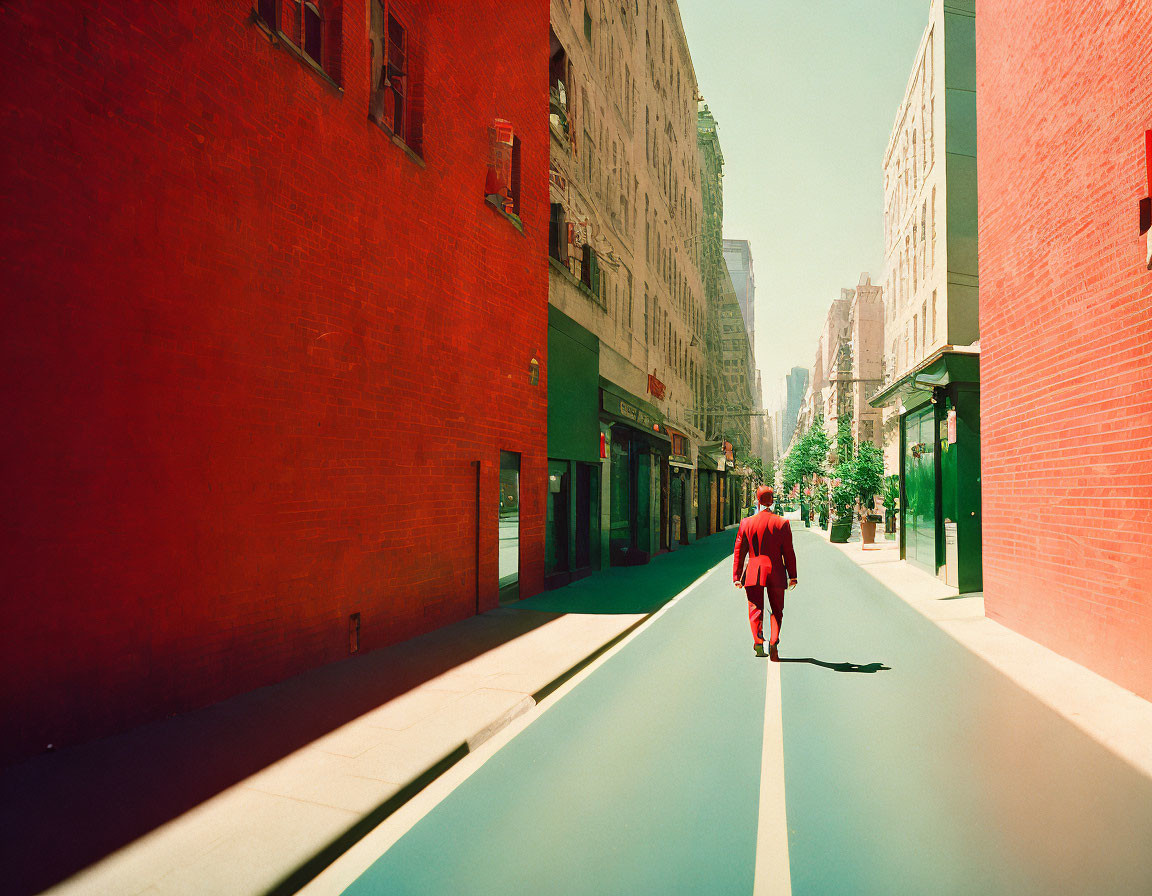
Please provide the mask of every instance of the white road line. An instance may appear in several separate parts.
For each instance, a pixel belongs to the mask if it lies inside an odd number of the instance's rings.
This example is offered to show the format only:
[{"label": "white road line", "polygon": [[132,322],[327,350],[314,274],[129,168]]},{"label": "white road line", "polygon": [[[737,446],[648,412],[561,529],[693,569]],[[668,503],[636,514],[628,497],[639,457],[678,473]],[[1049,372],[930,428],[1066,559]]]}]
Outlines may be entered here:
[{"label": "white road line", "polygon": [[755,896],[790,896],[791,890],[785,793],[781,685],[781,666],[770,661],[767,674],[760,792],[754,891]]}]

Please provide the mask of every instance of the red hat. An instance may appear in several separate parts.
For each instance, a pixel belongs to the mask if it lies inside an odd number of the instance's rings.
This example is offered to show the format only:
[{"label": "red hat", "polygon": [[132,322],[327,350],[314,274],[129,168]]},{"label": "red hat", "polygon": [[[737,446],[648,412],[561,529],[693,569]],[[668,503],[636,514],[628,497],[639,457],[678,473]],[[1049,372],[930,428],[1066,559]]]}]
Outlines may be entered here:
[{"label": "red hat", "polygon": [[757,489],[756,496],[758,504],[767,507],[773,503],[774,492],[772,488],[768,486],[762,486]]}]

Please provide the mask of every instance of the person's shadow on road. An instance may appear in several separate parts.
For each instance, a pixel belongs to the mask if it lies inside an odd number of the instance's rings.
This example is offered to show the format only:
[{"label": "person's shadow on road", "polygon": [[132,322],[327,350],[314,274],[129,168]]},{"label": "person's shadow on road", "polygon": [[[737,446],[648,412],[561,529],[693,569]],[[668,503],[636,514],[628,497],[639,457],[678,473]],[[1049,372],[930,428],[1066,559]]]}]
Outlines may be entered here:
[{"label": "person's shadow on road", "polygon": [[869,674],[881,671],[890,671],[892,668],[878,662],[862,665],[849,662],[831,663],[810,657],[779,657],[778,663],[805,663],[818,666],[838,672],[862,673]]}]

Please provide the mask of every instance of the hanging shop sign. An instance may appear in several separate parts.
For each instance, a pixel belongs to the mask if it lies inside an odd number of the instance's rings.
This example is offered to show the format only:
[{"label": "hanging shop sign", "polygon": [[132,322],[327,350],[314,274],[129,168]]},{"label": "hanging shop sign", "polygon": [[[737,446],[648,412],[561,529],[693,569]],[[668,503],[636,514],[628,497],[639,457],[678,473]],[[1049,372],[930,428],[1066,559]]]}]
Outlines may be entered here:
[{"label": "hanging shop sign", "polygon": [[947,443],[951,445],[957,443],[957,413],[955,409],[950,409],[947,414]]},{"label": "hanging shop sign", "polygon": [[655,375],[655,370],[653,373],[648,375],[648,393],[659,399],[665,398],[665,384],[660,381]]}]

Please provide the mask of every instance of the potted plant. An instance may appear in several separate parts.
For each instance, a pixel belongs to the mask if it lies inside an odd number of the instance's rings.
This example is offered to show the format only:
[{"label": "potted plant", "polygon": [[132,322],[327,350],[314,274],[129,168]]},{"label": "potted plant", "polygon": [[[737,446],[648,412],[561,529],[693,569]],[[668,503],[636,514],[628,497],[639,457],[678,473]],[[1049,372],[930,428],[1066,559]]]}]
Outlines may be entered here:
[{"label": "potted plant", "polygon": [[838,476],[834,479],[830,494],[833,516],[829,540],[834,543],[847,543],[851,535],[853,519],[857,499],[856,488],[851,476],[851,470],[849,464],[841,464],[837,469]]},{"label": "potted plant", "polygon": [[885,509],[885,526],[884,530],[886,537],[894,537],[896,530],[896,511],[899,495],[898,475],[894,474],[886,477],[883,495],[883,505]]},{"label": "potted plant", "polygon": [[864,544],[872,544],[875,540],[875,530],[880,518],[874,511],[875,500],[884,487],[883,455],[880,449],[869,441],[859,445],[852,467],[851,474],[855,488],[857,500],[861,507],[861,535]]}]

